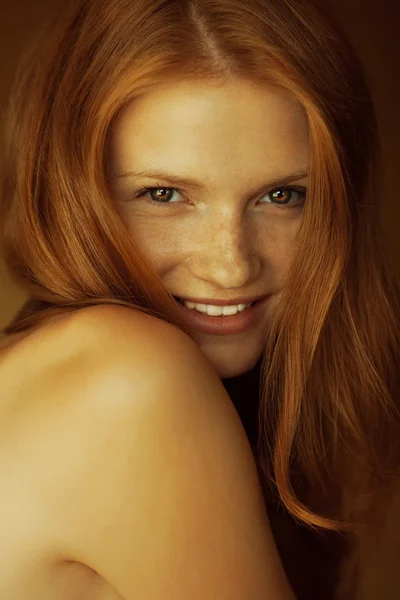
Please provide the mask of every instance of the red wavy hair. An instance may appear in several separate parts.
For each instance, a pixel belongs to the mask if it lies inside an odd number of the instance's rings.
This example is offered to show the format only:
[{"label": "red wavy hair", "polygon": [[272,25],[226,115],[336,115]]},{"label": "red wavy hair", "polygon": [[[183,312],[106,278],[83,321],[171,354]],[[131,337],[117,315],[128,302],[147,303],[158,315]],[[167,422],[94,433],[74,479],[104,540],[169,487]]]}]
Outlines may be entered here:
[{"label": "red wavy hair", "polygon": [[[273,487],[291,514],[308,525],[331,529],[350,529],[355,525],[345,516],[339,502],[328,510],[316,498],[333,499],[336,488],[351,488],[355,494],[369,494],[389,488],[399,472],[400,293],[383,239],[378,202],[381,198],[381,164],[376,120],[366,77],[359,60],[341,28],[322,8],[304,0],[77,0],[69,3],[61,17],[47,26],[24,57],[16,78],[7,115],[1,193],[1,248],[12,278],[29,293],[29,299],[4,331],[7,335],[28,329],[53,314],[101,303],[116,303],[153,314],[185,330],[172,299],[115,210],[107,182],[107,133],[119,109],[149,87],[171,76],[220,80],[233,76],[279,85],[293,92],[308,116],[310,140],[310,174],[307,203],[297,240],[298,246],[281,303],[264,346],[257,463],[265,489]],[[354,476],[355,472],[366,473],[361,483]]]}]

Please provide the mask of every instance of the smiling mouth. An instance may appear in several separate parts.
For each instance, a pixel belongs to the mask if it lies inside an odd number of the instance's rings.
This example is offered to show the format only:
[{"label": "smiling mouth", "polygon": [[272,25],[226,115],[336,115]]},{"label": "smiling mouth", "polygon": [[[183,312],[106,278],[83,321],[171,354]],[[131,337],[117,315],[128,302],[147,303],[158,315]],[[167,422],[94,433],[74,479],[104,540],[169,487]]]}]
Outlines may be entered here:
[{"label": "smiling mouth", "polygon": [[[235,309],[231,308],[224,313],[221,310],[222,306],[211,305],[195,307],[185,305],[183,299],[173,296],[174,300],[180,305],[179,311],[186,324],[198,332],[209,335],[222,336],[227,336],[241,334],[249,330],[254,332],[254,328],[264,319],[265,309],[269,296],[268,295],[254,302],[248,307],[245,305],[240,305]],[[233,307],[236,305],[224,305]]]},{"label": "smiling mouth", "polygon": [[[181,298],[173,296],[174,299],[182,305],[184,305],[185,300]],[[253,302],[246,306],[250,306],[249,307],[256,303],[260,301],[260,300]],[[212,302],[208,302],[210,303],[205,303],[212,306],[214,306]],[[235,306],[233,305],[225,304],[227,305],[225,306]]]},{"label": "smiling mouth", "polygon": [[[187,306],[182,298],[178,298],[178,296],[173,296],[174,300],[177,302],[182,306],[190,310],[198,310],[193,306]],[[245,311],[243,310],[247,310],[256,304],[257,304],[263,300],[264,298],[259,299],[261,300],[257,300],[248,304],[244,305],[242,309],[238,310],[239,313]],[[210,303],[206,306],[217,306],[215,305]],[[230,306],[228,307],[236,306],[234,305],[226,304],[225,306]],[[208,314],[201,310],[200,312],[203,314]],[[224,307],[218,305],[217,308],[222,308]],[[227,315],[223,315],[224,316],[234,316],[233,315]],[[210,316],[214,316],[212,315],[207,315]],[[199,304],[203,304],[205,303],[201,303]],[[218,315],[218,316],[222,316],[222,315]]]}]

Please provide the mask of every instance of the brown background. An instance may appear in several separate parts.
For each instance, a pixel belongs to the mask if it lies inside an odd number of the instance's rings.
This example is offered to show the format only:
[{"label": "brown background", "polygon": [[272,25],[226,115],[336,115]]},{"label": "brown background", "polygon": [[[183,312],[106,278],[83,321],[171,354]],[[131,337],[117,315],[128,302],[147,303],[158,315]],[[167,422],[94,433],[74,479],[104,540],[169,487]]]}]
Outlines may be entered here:
[{"label": "brown background", "polygon": [[[383,152],[385,176],[382,186],[382,212],[384,223],[384,230],[392,251],[393,267],[400,277],[400,202],[398,170],[399,156],[400,112],[399,107],[400,93],[399,46],[398,27],[400,23],[400,0],[323,0],[343,24],[359,53],[366,69],[376,108]],[[0,109],[5,106],[19,53],[29,41],[36,26],[47,15],[57,12],[62,5],[61,0],[0,0]],[[362,600],[399,600],[400,593],[400,500],[397,500],[388,516],[388,526],[381,545],[375,545],[364,572],[364,589],[361,596]],[[6,324],[26,298],[25,293],[17,288],[7,274],[0,256],[0,328]],[[4,113],[0,110],[0,119]]]}]

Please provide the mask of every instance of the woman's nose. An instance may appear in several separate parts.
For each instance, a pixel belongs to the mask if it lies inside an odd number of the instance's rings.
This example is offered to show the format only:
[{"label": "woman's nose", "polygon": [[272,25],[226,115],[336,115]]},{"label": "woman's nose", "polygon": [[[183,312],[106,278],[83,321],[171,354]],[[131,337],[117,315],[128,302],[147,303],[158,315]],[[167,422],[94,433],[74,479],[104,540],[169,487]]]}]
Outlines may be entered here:
[{"label": "woman's nose", "polygon": [[236,219],[226,219],[222,222],[216,222],[211,226],[204,223],[204,227],[193,235],[193,253],[191,257],[191,269],[194,276],[210,283],[216,288],[236,289],[244,288],[259,277],[262,261],[262,257],[257,246],[257,237],[251,227],[246,227]]}]

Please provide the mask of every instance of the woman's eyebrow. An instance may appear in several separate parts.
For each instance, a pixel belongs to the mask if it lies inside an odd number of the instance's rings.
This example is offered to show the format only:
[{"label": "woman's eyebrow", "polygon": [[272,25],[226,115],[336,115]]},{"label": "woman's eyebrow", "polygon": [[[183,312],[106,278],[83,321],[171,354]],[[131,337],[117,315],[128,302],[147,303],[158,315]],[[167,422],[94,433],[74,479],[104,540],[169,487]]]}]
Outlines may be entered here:
[{"label": "woman's eyebrow", "polygon": [[[196,189],[204,189],[205,185],[197,180],[190,178],[184,178],[168,173],[159,171],[151,170],[144,171],[140,170],[131,170],[112,175],[112,177],[116,179],[121,178],[145,178],[162,180],[179,186]],[[275,178],[264,185],[262,185],[260,189],[264,189],[266,187],[276,187],[289,184],[296,180],[304,178],[308,176],[308,169],[303,169]]]}]

